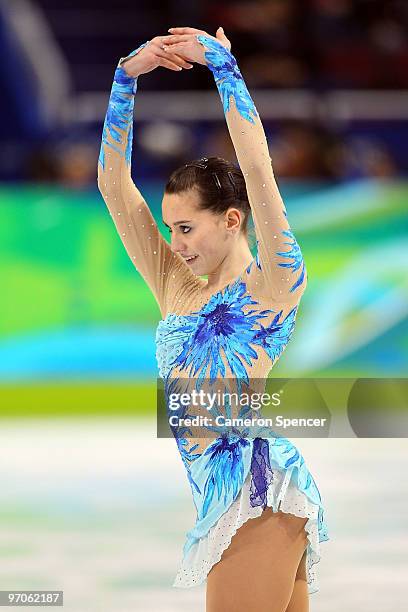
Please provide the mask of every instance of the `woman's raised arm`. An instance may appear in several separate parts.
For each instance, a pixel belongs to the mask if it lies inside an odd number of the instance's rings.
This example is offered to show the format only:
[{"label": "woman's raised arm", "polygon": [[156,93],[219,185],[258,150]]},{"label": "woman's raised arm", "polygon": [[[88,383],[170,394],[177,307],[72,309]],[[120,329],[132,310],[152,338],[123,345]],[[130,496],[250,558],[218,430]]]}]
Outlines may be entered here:
[{"label": "woman's raised arm", "polygon": [[220,28],[217,32],[217,36],[213,37],[202,31],[191,28],[171,28],[172,34],[164,38],[168,52],[181,53],[186,59],[207,65],[212,72],[222,101],[226,120],[239,164],[244,176],[258,243],[257,261],[252,263],[248,280],[253,281],[259,294],[281,302],[296,302],[301,296],[306,286],[307,275],[301,251],[288,223],[286,212],[273,172],[267,142],[261,121],[238,67],[235,58],[230,51],[231,45]]},{"label": "woman's raised arm", "polygon": [[146,202],[131,178],[131,160],[133,129],[133,115],[135,95],[137,91],[138,76],[161,66],[177,71],[190,66],[184,59],[175,54],[168,55],[161,49],[160,36],[140,46],[128,56],[120,60],[115,73],[103,129],[102,140],[98,165],[98,186],[111,215],[123,244],[132,262],[150,288],[164,317],[166,313],[168,293],[170,286],[172,292],[181,291],[191,272],[179,254],[172,253],[170,246],[161,234]]}]

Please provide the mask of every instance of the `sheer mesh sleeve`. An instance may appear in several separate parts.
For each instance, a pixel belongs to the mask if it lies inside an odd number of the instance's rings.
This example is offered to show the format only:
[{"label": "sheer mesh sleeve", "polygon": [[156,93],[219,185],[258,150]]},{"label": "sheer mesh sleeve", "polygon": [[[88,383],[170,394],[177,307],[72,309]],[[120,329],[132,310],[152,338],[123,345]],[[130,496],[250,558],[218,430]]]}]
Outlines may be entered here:
[{"label": "sheer mesh sleeve", "polygon": [[172,253],[170,246],[161,234],[147,204],[142,195],[132,180],[130,171],[132,146],[134,101],[137,90],[137,79],[128,76],[122,66],[124,61],[142,49],[148,43],[144,43],[130,55],[120,60],[115,73],[107,111],[104,123],[98,167],[98,186],[124,246],[132,262],[150,288],[158,304],[163,317],[174,304],[177,295],[180,300],[191,287],[196,278],[179,254]]},{"label": "sheer mesh sleeve", "polygon": [[222,101],[227,124],[241,170],[244,176],[254,224],[258,247],[257,255],[250,267],[247,284],[251,291],[278,301],[287,302],[296,302],[301,296],[306,286],[307,274],[301,251],[288,223],[286,211],[274,175],[264,130],[258,114],[233,55],[217,41],[203,35],[198,35],[197,39],[204,46],[207,65],[212,72]]}]

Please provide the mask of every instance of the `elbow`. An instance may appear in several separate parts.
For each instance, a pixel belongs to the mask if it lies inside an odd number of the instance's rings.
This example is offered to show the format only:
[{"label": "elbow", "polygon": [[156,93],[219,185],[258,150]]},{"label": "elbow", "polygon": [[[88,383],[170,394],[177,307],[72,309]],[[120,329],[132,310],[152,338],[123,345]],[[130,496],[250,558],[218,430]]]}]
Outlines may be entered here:
[{"label": "elbow", "polygon": [[104,175],[104,173],[100,162],[98,160],[97,171],[97,184],[98,188],[103,196],[105,191],[106,192],[107,185],[106,178]]},{"label": "elbow", "polygon": [[97,168],[97,185],[99,190],[103,196],[110,195],[117,189],[117,185],[115,180],[113,180],[113,172],[107,172],[106,169],[99,159],[98,161]]},{"label": "elbow", "polygon": [[98,171],[97,183],[98,189],[100,192],[102,196],[104,196],[106,192],[106,186],[102,177]]},{"label": "elbow", "polygon": [[106,173],[101,166],[101,164],[98,164],[97,183],[98,188],[102,196],[105,200],[109,198],[116,197],[119,195],[120,187],[117,180],[113,180],[113,173]]},{"label": "elbow", "polygon": [[97,182],[98,188],[103,196],[106,188],[106,182],[107,184],[105,173],[105,154],[104,145],[102,140],[100,152],[97,163]]}]

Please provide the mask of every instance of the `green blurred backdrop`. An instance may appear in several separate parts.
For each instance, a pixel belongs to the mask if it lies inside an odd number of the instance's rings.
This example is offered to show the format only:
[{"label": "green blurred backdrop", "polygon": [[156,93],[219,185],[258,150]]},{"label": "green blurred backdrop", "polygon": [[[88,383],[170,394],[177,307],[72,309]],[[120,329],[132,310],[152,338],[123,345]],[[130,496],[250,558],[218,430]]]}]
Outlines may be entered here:
[{"label": "green blurred backdrop", "polygon": [[[1,272],[2,290],[0,325],[0,399],[2,416],[104,414],[154,414],[156,385],[155,328],[161,315],[153,296],[127,256],[101,196],[97,191],[81,192],[35,185],[0,187]],[[282,358],[272,371],[273,376],[404,377],[408,351],[408,298],[407,182],[363,180],[340,186],[330,186],[295,183],[280,185],[292,228],[301,246],[308,270],[308,287],[299,309],[296,331]],[[161,221],[161,186],[151,182],[140,187],[164,236],[170,237]]]}]

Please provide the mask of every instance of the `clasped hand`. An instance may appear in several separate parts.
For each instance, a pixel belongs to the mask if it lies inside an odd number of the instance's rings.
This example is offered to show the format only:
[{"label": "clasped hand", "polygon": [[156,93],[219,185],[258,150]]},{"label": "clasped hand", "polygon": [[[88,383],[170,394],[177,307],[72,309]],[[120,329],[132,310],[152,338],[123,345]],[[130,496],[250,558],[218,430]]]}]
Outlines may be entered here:
[{"label": "clasped hand", "polygon": [[160,66],[176,71],[180,71],[184,68],[189,70],[193,67],[192,63],[206,64],[204,48],[197,39],[197,35],[201,34],[218,42],[228,50],[231,50],[231,44],[221,27],[217,30],[215,38],[202,30],[189,27],[178,27],[174,28],[169,28],[169,35],[155,37],[142,49],[135,55],[126,60],[122,65],[125,71],[129,76],[136,77],[140,75],[151,71]]},{"label": "clasped hand", "polygon": [[202,35],[215,40],[221,44],[227,49],[231,50],[231,44],[225,35],[222,27],[218,28],[215,38],[202,30],[188,27],[181,27],[179,28],[169,28],[170,35],[161,37],[164,50],[168,53],[175,53],[181,55],[186,61],[199,63],[205,65],[205,51],[203,47],[197,39],[197,35]]}]

